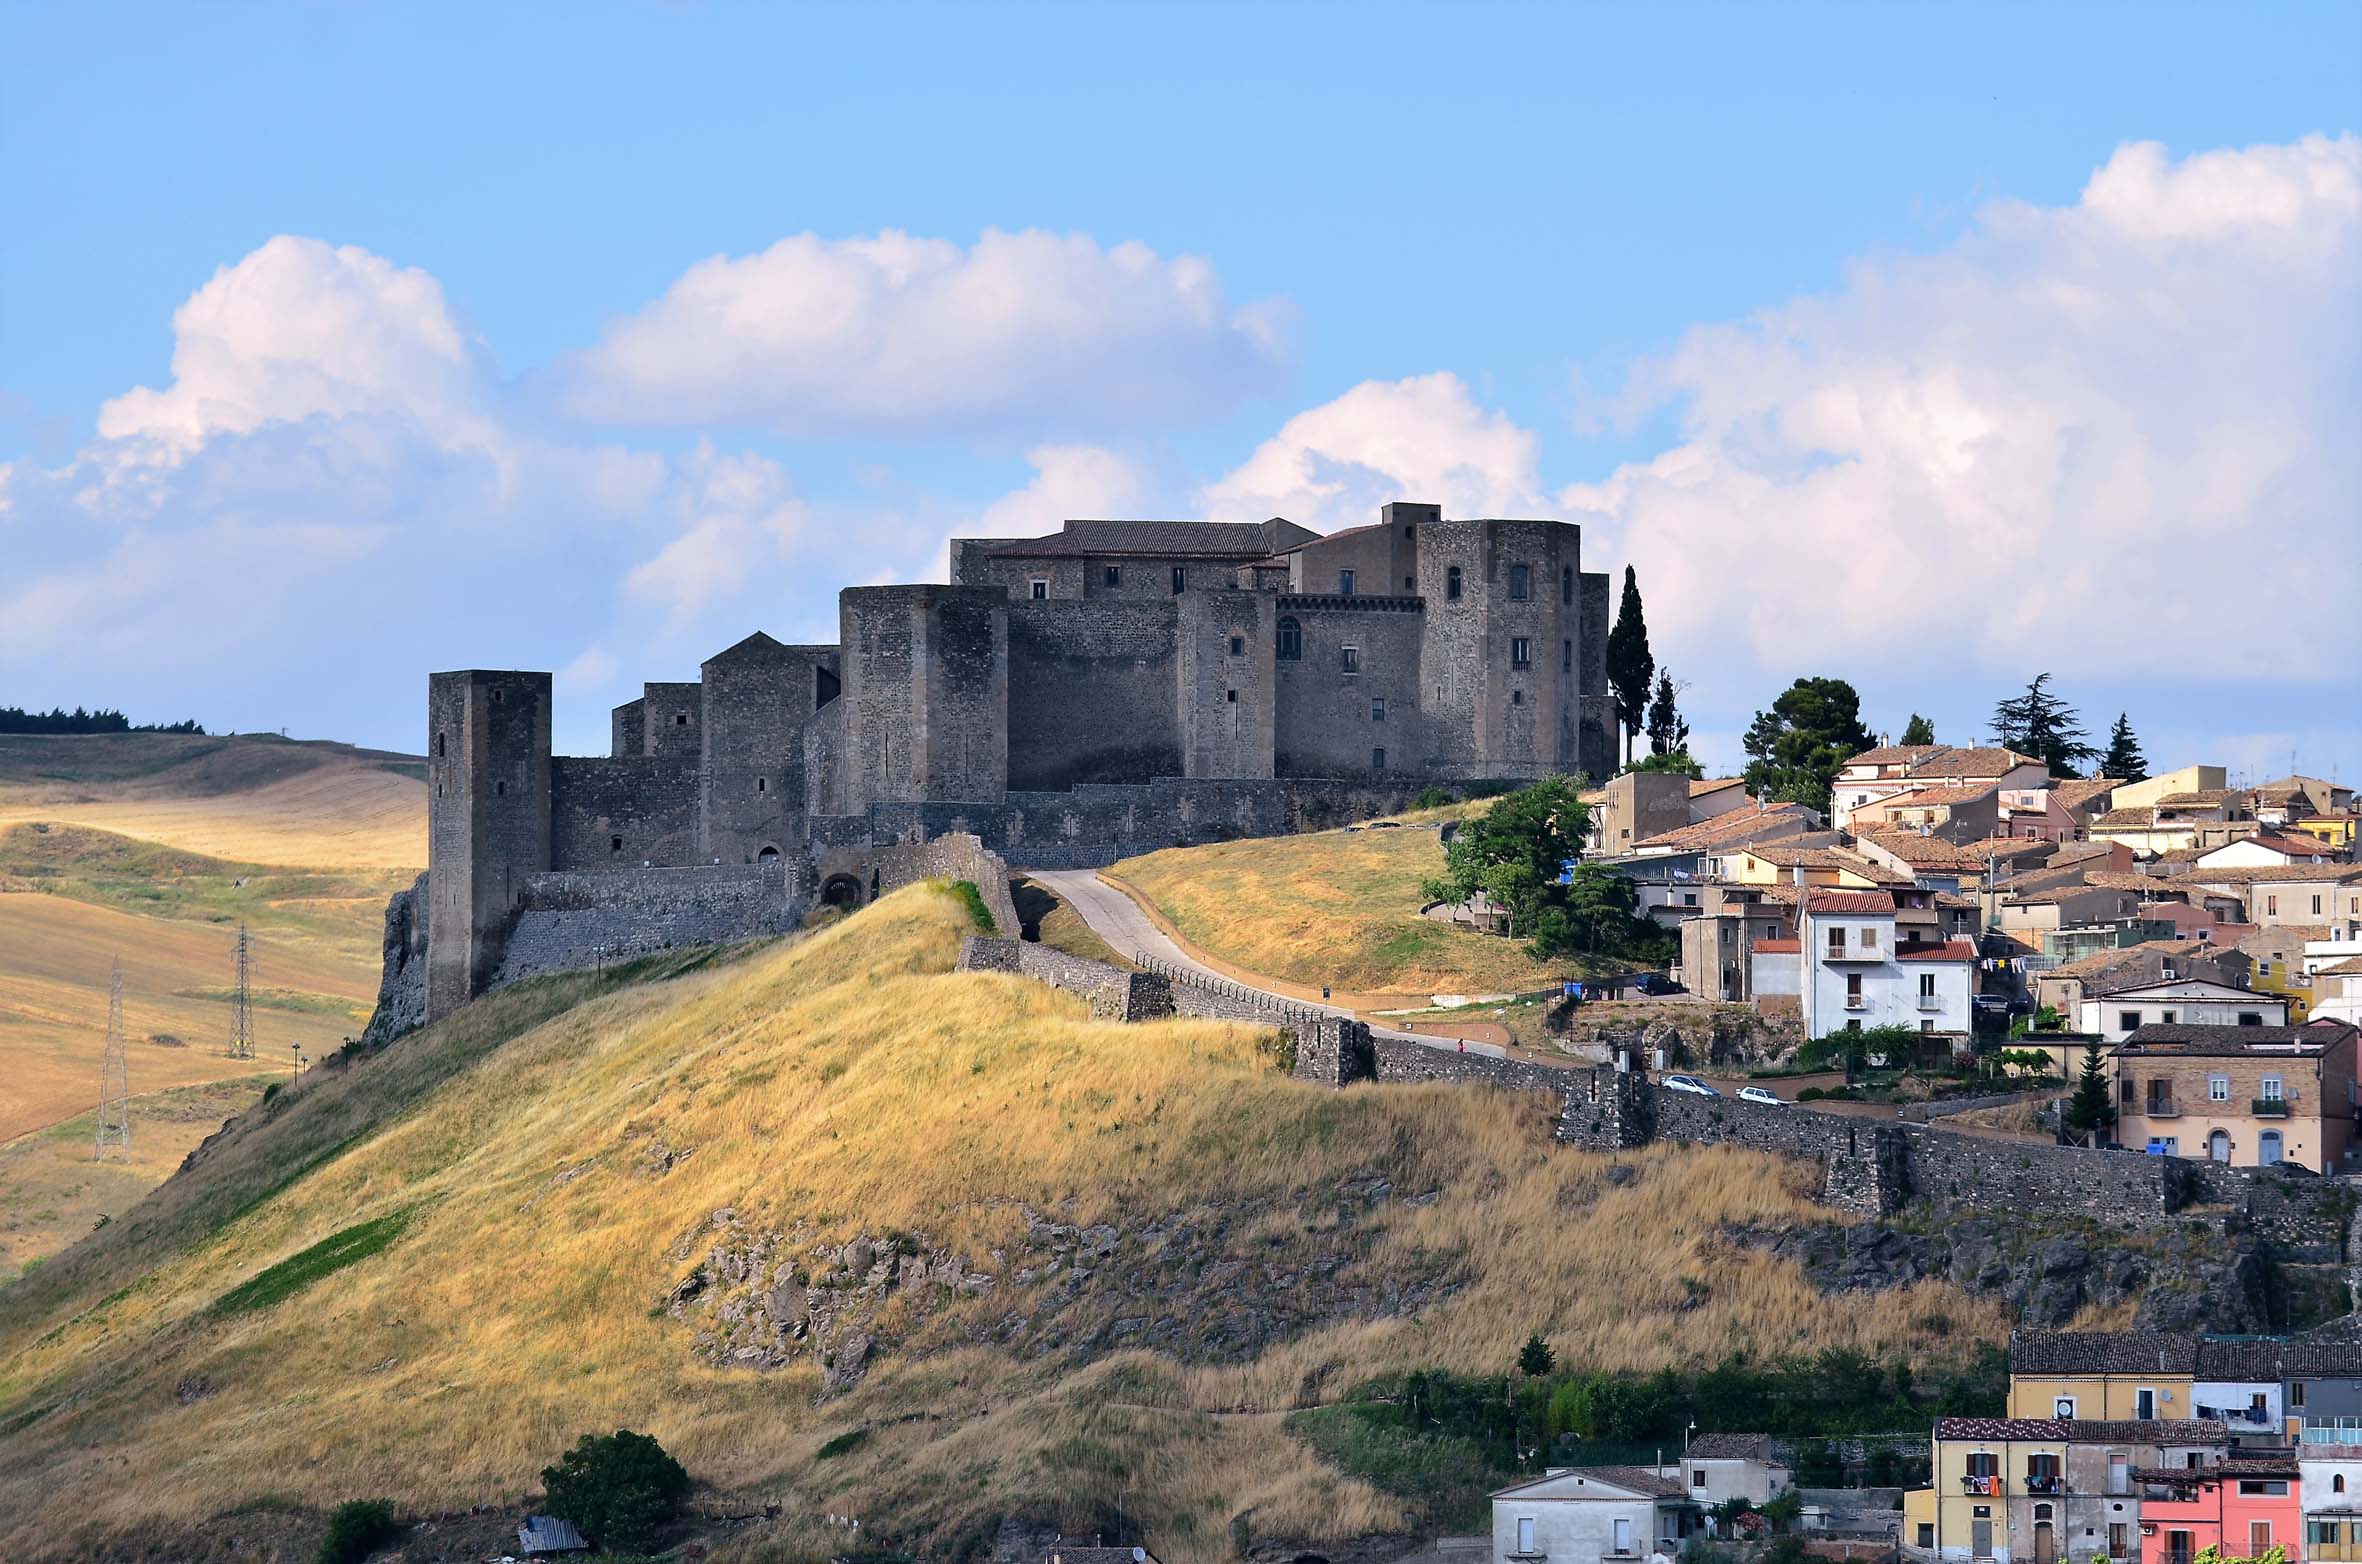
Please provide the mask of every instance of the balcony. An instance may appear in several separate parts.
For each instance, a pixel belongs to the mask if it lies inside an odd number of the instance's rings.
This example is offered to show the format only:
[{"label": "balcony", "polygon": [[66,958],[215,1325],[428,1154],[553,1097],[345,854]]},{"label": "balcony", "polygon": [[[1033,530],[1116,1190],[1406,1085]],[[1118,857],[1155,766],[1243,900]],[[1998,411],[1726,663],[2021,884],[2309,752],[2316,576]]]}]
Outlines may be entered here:
[{"label": "balcony", "polygon": [[2024,1490],[2027,1494],[2057,1496],[2063,1493],[2063,1478],[2057,1474],[2045,1475],[2029,1472],[2024,1481]]},{"label": "balcony", "polygon": [[2290,1113],[2290,1102],[2284,1098],[2276,1099],[2256,1098],[2251,1103],[2251,1112],[2255,1117],[2278,1118],[2287,1118]]},{"label": "balcony", "polygon": [[2144,1110],[2144,1116],[2153,1119],[2174,1119],[2182,1116],[2173,1098],[2153,1098],[2148,1101]]},{"label": "balcony", "polygon": [[1945,1007],[1942,996],[1934,994],[1920,994],[1916,996],[1917,1009],[1922,1012],[1939,1012]]},{"label": "balcony", "polygon": [[1848,994],[1843,1001],[1843,1008],[1849,1011],[1865,1011],[1869,1008],[1866,996],[1859,994]]},{"label": "balcony", "polygon": [[1998,1475],[1964,1474],[1961,1479],[1963,1494],[1993,1497],[2002,1496],[2005,1492],[2004,1480]]},{"label": "balcony", "polygon": [[1875,947],[1862,947],[1857,945],[1852,947],[1840,946],[1827,947],[1822,953],[1824,961],[1832,963],[1852,963],[1881,964],[1887,959],[1883,950]]}]

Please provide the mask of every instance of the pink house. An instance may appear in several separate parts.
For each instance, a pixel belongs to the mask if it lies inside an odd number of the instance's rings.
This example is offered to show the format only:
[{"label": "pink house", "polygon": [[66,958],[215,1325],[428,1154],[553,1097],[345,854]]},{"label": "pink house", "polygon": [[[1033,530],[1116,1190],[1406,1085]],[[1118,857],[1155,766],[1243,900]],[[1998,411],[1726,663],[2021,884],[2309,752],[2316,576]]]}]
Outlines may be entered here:
[{"label": "pink house", "polygon": [[2253,1558],[2278,1545],[2293,1564],[2301,1564],[2305,1541],[2298,1465],[2290,1458],[2232,1459],[2204,1469],[2143,1470],[2132,1474],[2145,1490],[2139,1512],[2142,1564],[2188,1564],[2210,1545],[2230,1557]]}]

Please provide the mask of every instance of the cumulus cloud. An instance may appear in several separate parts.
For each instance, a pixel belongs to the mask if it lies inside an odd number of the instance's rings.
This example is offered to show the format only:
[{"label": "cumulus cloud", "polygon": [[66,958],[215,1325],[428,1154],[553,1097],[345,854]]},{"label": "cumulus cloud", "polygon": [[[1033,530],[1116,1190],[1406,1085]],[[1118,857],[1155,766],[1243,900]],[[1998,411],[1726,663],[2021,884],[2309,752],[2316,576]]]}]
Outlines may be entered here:
[{"label": "cumulus cloud", "polygon": [[1479,408],[1458,376],[1442,372],[1396,381],[1366,381],[1332,401],[1292,417],[1239,468],[1201,490],[1200,505],[1207,514],[1252,520],[1275,514],[1323,531],[1374,521],[1378,505],[1397,499],[1441,502],[1447,516],[1476,517],[1541,513],[1536,438],[1499,412]]},{"label": "cumulus cloud", "polygon": [[700,261],[646,307],[611,324],[596,345],[576,356],[563,373],[566,404],[585,418],[637,424],[763,425],[788,433],[938,434],[986,429],[1044,432],[1173,423],[1218,413],[1273,381],[1282,357],[1275,305],[1232,306],[1210,264],[1196,257],[1164,258],[1136,241],[1104,247],[1088,235],[987,231],[973,247],[893,232],[833,241],[809,233],[783,239],[757,254]]},{"label": "cumulus cloud", "polygon": [[625,591],[660,605],[674,620],[694,619],[719,600],[768,582],[803,534],[807,510],[791,490],[784,468],[752,452],[726,456],[704,441],[690,455],[665,501],[673,516],[673,536],[656,555],[632,568],[625,578]]},{"label": "cumulus cloud", "polygon": [[2348,678],[2338,658],[2303,655],[2249,620],[2228,584],[2248,569],[2268,569],[2277,625],[2337,623],[2362,599],[2354,536],[2362,398],[2362,141],[2350,135],[2174,159],[2150,143],[2121,148],[2067,207],[1996,204],[1958,245],[1940,254],[1864,260],[1834,296],[1798,300],[1742,323],[1701,329],[1635,378],[1635,405],[1680,404],[1684,438],[1672,450],[1561,493],[1567,512],[1606,533],[1604,555],[1637,563],[1658,637],[1700,645],[1737,639],[1764,664],[1793,669],[1807,656],[1856,670],[1901,658],[1932,679],[1970,659],[1989,666],[2129,676],[2174,660],[2199,677]]}]

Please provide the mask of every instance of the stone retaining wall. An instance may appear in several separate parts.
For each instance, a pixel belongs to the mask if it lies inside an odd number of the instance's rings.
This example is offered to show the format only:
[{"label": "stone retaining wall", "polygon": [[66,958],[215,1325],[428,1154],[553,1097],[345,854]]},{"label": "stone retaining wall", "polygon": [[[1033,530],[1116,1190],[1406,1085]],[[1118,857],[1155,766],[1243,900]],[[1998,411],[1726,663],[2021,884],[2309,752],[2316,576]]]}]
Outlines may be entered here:
[{"label": "stone retaining wall", "polygon": [[809,904],[809,891],[783,860],[758,864],[646,869],[601,873],[564,872],[533,875],[526,880],[501,966],[489,986],[496,987],[546,973],[587,969],[679,947],[730,942],[793,931]]},{"label": "stone retaining wall", "polygon": [[873,855],[878,895],[930,878],[974,883],[994,921],[996,934],[1014,937],[1021,926],[1010,889],[1010,874],[1006,863],[971,832],[954,832],[876,849]]}]

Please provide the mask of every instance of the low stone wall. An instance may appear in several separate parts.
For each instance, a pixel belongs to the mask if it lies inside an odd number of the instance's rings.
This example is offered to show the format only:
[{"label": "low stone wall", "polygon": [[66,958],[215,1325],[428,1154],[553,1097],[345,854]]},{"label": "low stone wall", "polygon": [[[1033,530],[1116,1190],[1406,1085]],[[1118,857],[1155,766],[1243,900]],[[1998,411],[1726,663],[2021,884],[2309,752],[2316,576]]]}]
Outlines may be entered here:
[{"label": "low stone wall", "polygon": [[1378,1039],[1376,1045],[1377,1080],[1390,1083],[1453,1082],[1490,1085],[1513,1090],[1544,1090],[1563,1093],[1569,1089],[1570,1071],[1543,1065],[1393,1039]]},{"label": "low stone wall", "polygon": [[972,936],[964,940],[958,969],[973,971],[1002,971],[1021,974],[1087,999],[1095,1017],[1121,1021],[1142,1021],[1175,1014],[1171,991],[1161,978],[1074,956],[1050,947],[1014,938]]},{"label": "low stone wall", "polygon": [[878,895],[928,878],[975,883],[994,922],[996,934],[1014,937],[1021,926],[1010,889],[1010,874],[1006,863],[971,832],[953,832],[914,842],[901,842],[873,851]]},{"label": "low stone wall", "polygon": [[809,903],[808,891],[783,862],[593,873],[548,873],[527,878],[502,962],[491,988],[553,972],[582,970],[684,946],[722,943],[789,932],[797,927]]}]

